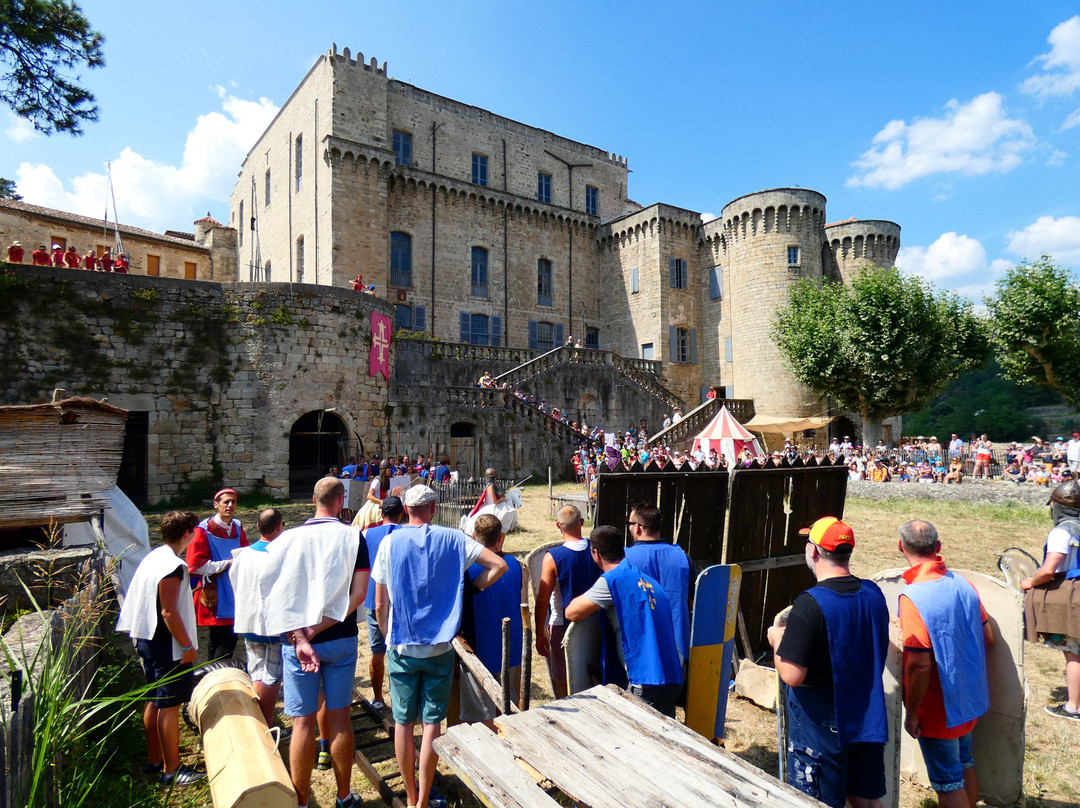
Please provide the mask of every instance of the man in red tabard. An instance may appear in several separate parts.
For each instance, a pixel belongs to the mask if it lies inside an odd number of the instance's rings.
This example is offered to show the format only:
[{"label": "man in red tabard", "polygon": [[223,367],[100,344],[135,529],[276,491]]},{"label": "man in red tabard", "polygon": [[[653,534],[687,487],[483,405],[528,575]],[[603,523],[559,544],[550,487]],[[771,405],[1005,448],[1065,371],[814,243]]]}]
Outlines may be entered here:
[{"label": "man in red tabard", "polygon": [[64,255],[64,263],[69,268],[79,268],[81,261],[80,257],[74,246],[69,246]]},{"label": "man in red tabard", "polygon": [[32,253],[32,265],[37,266],[50,266],[51,262],[49,253],[45,245],[42,245]]},{"label": "man in red tabard", "polygon": [[7,249],[8,263],[22,263],[24,255],[24,249],[19,241],[15,240]]},{"label": "man in red tabard", "polygon": [[237,635],[233,632],[235,600],[230,579],[227,571],[231,563],[233,550],[249,545],[241,522],[234,517],[238,501],[237,492],[229,487],[218,491],[214,498],[215,515],[201,521],[195,531],[195,537],[188,547],[186,559],[195,589],[194,600],[197,625],[209,627],[208,661],[231,657],[237,643]]},{"label": "man in red tabard", "polygon": [[89,271],[95,271],[97,267],[97,255],[95,250],[91,248],[84,257],[83,261],[85,269]]},{"label": "man in red tabard", "polygon": [[65,266],[64,259],[64,249],[58,244],[52,244],[51,264],[56,267],[61,267]]},{"label": "man in red tabard", "polygon": [[119,273],[128,274],[129,270],[129,264],[125,255],[121,253],[118,255],[114,264],[113,271]]},{"label": "man in red tabard", "polygon": [[112,272],[113,270],[114,260],[112,256],[110,248],[106,248],[99,260],[101,271],[108,272]]}]

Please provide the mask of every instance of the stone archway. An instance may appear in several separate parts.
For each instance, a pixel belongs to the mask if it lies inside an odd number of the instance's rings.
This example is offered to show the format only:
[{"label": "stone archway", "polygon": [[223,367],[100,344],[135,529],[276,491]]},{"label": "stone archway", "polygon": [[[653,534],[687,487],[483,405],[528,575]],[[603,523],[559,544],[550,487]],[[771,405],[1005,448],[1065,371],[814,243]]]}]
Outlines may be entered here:
[{"label": "stone archway", "polygon": [[576,405],[577,421],[579,424],[583,422],[591,428],[598,424],[602,416],[602,405],[597,395],[591,392],[586,392],[581,395],[578,400]]},{"label": "stone archway", "polygon": [[289,496],[294,499],[310,499],[315,482],[326,474],[332,466],[342,466],[346,456],[349,434],[346,424],[336,413],[326,410],[316,410],[305,413],[297,419],[290,430],[289,453]]}]

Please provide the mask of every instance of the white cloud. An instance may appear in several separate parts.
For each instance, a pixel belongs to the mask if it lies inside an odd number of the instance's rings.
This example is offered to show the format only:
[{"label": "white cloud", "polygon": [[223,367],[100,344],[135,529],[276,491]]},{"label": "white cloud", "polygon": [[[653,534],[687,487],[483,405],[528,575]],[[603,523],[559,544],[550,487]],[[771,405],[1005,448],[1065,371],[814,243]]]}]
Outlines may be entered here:
[{"label": "white cloud", "polygon": [[[187,135],[182,157],[178,165],[154,162],[128,147],[110,162],[120,221],[157,230],[187,228],[191,223],[185,220],[190,206],[203,199],[226,200],[231,191],[237,170],[248,150],[279,110],[268,98],[249,102],[227,94],[222,87],[216,90],[221,100],[221,110],[200,115]],[[19,191],[27,202],[98,217],[104,214],[107,185],[106,172],[90,172],[73,178],[66,185],[48,165],[21,163],[16,178]]]},{"label": "white cloud", "polygon": [[26,118],[10,114],[9,116],[10,122],[4,133],[7,138],[16,143],[22,143],[40,136],[40,134]]},{"label": "white cloud", "polygon": [[994,284],[1011,266],[1011,262],[1001,259],[987,261],[987,254],[982,244],[976,239],[953,232],[943,234],[928,247],[901,247],[896,263],[905,273],[920,276],[941,288],[947,288],[961,296],[977,303],[984,295],[992,293]]},{"label": "white cloud", "polygon": [[1060,129],[1063,131],[1073,128],[1080,125],[1080,109],[1078,109],[1069,114]]},{"label": "white cloud", "polygon": [[1010,232],[1007,236],[1007,250],[1024,259],[1036,259],[1045,254],[1052,256],[1057,261],[1065,264],[1080,265],[1080,216],[1065,216],[1058,218],[1051,216],[1042,216],[1021,230]]},{"label": "white cloud", "polygon": [[701,215],[702,224],[710,222],[718,218],[716,214],[709,212],[702,212]]},{"label": "white cloud", "polygon": [[1056,26],[1046,40],[1051,44],[1051,51],[1035,58],[1042,63],[1044,73],[1027,79],[1020,85],[1023,92],[1043,97],[1070,94],[1080,87],[1080,16],[1075,16]]},{"label": "white cloud", "polygon": [[954,99],[945,105],[945,114],[939,118],[919,118],[909,124],[902,120],[890,121],[874,138],[874,147],[863,154],[854,164],[861,171],[847,181],[848,186],[880,187],[897,189],[919,178],[939,173],[958,173],[969,176],[1008,171],[1022,163],[1022,155],[1036,143],[1030,124],[1022,120],[1009,118],[1003,109],[1002,96],[991,91],[962,104]]}]

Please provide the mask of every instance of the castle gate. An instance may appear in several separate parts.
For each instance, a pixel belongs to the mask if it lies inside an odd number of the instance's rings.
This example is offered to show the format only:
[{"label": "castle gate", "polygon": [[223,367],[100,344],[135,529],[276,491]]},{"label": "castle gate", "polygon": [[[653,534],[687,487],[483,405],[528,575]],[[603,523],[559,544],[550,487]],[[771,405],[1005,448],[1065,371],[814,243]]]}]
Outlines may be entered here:
[{"label": "castle gate", "polygon": [[345,461],[348,438],[348,430],[341,418],[334,413],[326,410],[319,410],[306,413],[296,420],[291,429],[289,447],[289,489],[291,498],[304,500],[311,496],[315,483],[328,472],[331,466],[343,466]]}]

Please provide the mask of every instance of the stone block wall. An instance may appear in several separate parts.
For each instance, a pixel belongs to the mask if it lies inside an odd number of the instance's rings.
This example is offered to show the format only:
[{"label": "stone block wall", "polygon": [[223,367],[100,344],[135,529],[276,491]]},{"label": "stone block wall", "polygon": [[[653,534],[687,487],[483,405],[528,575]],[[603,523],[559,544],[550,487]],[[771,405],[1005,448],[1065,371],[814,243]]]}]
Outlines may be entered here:
[{"label": "stone block wall", "polygon": [[104,397],[117,406],[149,413],[148,485],[151,502],[176,496],[195,480],[213,475],[242,490],[261,487],[273,495],[288,496],[290,428],[305,413],[333,408],[352,434],[374,437],[385,434],[388,381],[367,375],[371,312],[392,313],[385,302],[350,291],[303,285],[222,284],[89,273],[75,270],[17,268],[0,276],[7,305],[0,315],[0,400],[7,404],[47,400],[55,386],[72,393]]}]

